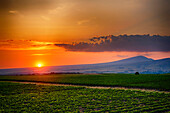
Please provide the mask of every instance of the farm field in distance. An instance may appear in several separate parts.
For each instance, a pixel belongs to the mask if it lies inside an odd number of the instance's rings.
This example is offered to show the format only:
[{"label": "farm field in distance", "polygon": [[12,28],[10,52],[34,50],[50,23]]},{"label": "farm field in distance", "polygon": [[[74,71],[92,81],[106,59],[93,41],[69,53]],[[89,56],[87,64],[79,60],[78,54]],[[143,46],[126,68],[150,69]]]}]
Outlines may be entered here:
[{"label": "farm field in distance", "polygon": [[0,112],[170,112],[170,93],[148,92],[138,91],[111,89],[91,89],[82,87],[60,86],[50,86],[40,85],[28,84],[24,84],[5,82],[0,82]]},{"label": "farm field in distance", "polygon": [[37,82],[53,83],[66,84],[80,85],[97,86],[114,86],[138,88],[155,89],[159,90],[170,91],[170,74],[158,74],[160,75],[152,74],[142,74],[138,75],[130,74],[95,74],[91,75],[87,74],[53,74],[51,75],[16,75],[18,76],[11,75],[5,76],[7,75],[0,76],[0,81],[14,81]]}]

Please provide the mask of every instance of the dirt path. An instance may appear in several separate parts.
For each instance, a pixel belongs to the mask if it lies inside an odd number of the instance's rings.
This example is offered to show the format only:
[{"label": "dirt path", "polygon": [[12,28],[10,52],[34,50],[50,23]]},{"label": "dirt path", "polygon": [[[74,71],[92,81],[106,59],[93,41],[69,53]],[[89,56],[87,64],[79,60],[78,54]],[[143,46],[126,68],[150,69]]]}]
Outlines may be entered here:
[{"label": "dirt path", "polygon": [[70,85],[66,84],[59,84],[55,83],[57,84],[51,83],[46,83],[32,82],[26,82],[12,81],[3,81],[6,82],[11,82],[16,83],[29,84],[44,85],[59,86],[69,86],[78,87],[82,87],[96,89],[116,89],[131,90],[135,90],[149,92],[153,92],[166,93],[170,93],[169,91],[161,91],[153,89],[149,89],[135,88],[120,87],[112,87],[104,86],[106,87],[98,86],[92,86],[78,85],[74,85],[68,84]]}]

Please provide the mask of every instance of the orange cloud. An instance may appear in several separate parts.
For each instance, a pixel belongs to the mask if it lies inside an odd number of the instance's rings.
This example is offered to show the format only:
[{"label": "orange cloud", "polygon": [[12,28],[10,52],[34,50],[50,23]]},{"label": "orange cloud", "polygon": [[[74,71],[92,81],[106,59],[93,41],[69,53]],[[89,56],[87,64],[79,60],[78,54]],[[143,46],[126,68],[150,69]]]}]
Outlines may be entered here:
[{"label": "orange cloud", "polygon": [[52,49],[56,49],[55,45],[54,47],[54,42],[37,41],[32,40],[1,40],[0,43],[0,50],[41,50]]},{"label": "orange cloud", "polygon": [[20,13],[16,10],[10,10],[9,13],[12,14],[18,14]]}]

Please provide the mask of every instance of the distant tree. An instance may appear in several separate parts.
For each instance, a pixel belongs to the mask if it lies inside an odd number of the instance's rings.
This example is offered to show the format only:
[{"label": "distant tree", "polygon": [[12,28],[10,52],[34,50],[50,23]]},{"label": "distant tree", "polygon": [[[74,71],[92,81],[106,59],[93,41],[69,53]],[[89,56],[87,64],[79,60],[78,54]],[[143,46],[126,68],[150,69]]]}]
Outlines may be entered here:
[{"label": "distant tree", "polygon": [[135,72],[135,75],[139,75],[139,72]]}]

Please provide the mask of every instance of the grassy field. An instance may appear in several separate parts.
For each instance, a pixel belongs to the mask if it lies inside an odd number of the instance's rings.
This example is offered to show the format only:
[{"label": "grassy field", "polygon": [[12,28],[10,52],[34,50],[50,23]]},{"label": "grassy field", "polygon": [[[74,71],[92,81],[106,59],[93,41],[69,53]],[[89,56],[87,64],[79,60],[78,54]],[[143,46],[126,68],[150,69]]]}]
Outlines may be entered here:
[{"label": "grassy field", "polygon": [[36,81],[40,82],[57,83],[72,84],[79,85],[83,85],[102,86],[117,86],[130,87],[143,88],[154,89],[170,91],[170,74],[162,74],[158,75],[150,74],[137,75],[131,74],[105,74],[93,75],[75,74],[66,74],[68,75],[61,74],[58,74],[54,75],[31,75],[13,76],[0,76],[0,81],[10,81],[8,80],[15,81]]},{"label": "grassy field", "polygon": [[75,87],[53,86],[48,86],[28,84],[24,84],[4,82],[0,82],[0,112],[28,112],[32,113],[33,112],[137,112],[135,113],[144,112],[170,112],[170,93],[147,92],[137,91],[124,90],[102,89],[91,89],[80,87]]}]

